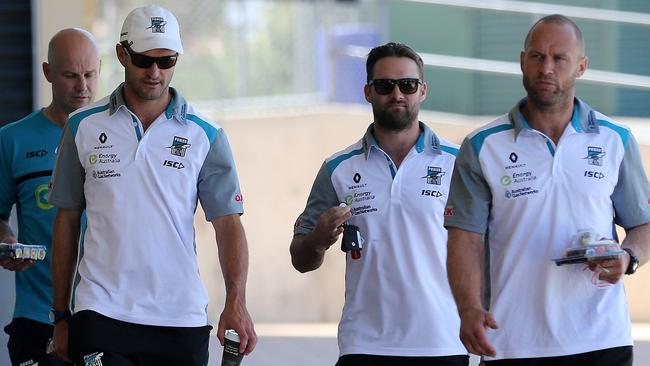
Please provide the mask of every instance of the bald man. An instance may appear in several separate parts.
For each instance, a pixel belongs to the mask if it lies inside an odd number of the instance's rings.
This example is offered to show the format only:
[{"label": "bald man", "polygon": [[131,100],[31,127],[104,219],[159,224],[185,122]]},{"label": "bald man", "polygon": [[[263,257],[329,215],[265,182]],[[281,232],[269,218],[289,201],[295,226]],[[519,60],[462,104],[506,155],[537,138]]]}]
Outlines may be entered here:
[{"label": "bald man", "polygon": [[[629,128],[597,111],[575,96],[575,80],[586,72],[588,63],[581,31],[573,21],[561,15],[549,15],[534,24],[526,37],[520,59],[524,87],[528,94],[507,113],[470,134],[462,144],[453,173],[445,220],[449,232],[447,260],[449,279],[461,318],[461,339],[471,353],[482,355],[486,366],[568,366],[579,365],[602,366],[632,366],[633,355],[630,317],[622,279],[624,275],[633,275],[638,267],[650,260],[650,187],[642,164],[638,146]],[[616,238],[615,224],[626,230],[619,255],[612,259],[558,266],[553,261],[575,245],[581,231],[587,229],[597,238]],[[483,278],[484,248],[489,247],[491,298],[487,310],[481,300]]]},{"label": "bald man", "polygon": [[[45,77],[52,86],[52,102],[46,107],[38,110],[18,121],[8,124],[0,129],[0,242],[45,245],[49,251],[44,261],[39,261],[5,258],[0,258],[0,266],[9,271],[15,271],[16,300],[12,322],[5,327],[5,332],[10,335],[8,346],[12,365],[64,365],[62,361],[46,354],[46,344],[52,333],[53,328],[49,313],[52,306],[52,285],[50,267],[50,251],[53,221],[57,210],[48,202],[49,189],[48,185],[54,164],[57,145],[69,114],[77,109],[90,103],[94,97],[100,66],[98,51],[94,37],[87,31],[80,29],[66,29],[57,33],[49,42],[47,62],[43,62],[42,69]],[[15,203],[17,207],[18,237],[13,233],[8,224],[11,208]]]}]

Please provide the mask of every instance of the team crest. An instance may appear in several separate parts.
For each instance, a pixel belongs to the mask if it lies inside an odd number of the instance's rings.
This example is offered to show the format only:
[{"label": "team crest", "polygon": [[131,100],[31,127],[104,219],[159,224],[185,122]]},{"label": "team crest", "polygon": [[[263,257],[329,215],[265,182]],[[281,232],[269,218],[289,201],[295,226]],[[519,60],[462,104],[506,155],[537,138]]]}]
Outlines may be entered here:
[{"label": "team crest", "polygon": [[167,22],[161,17],[151,17],[151,26],[145,29],[152,29],[152,33],[165,33],[165,26]]},{"label": "team crest", "polygon": [[605,153],[602,148],[598,147],[596,147],[588,146],[588,152],[587,157],[583,158],[586,159],[589,165],[602,166],[602,159],[605,155]]},{"label": "team crest", "polygon": [[436,167],[428,166],[427,169],[427,175],[421,178],[426,178],[428,184],[439,185],[441,185],[441,179],[445,174],[440,167]]},{"label": "team crest", "polygon": [[84,356],[83,358],[85,365],[86,366],[103,366],[102,362],[103,352],[94,352],[94,353]]},{"label": "team crest", "polygon": [[171,149],[171,154],[177,156],[184,157],[187,149],[192,145],[188,143],[188,139],[182,137],[174,136],[173,143],[171,144],[173,145],[166,147]]}]

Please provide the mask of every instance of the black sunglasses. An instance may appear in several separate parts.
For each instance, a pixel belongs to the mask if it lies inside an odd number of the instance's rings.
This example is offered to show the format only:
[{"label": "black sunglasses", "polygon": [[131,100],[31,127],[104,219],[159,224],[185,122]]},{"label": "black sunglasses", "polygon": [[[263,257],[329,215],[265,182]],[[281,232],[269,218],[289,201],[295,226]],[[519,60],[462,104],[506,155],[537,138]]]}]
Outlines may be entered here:
[{"label": "black sunglasses", "polygon": [[381,95],[387,95],[392,93],[396,85],[398,86],[400,91],[404,94],[412,94],[416,92],[418,88],[422,83],[421,79],[413,78],[403,78],[401,79],[375,79],[368,82],[368,86],[374,86],[376,92]]},{"label": "black sunglasses", "polygon": [[159,69],[168,69],[174,67],[178,59],[178,52],[174,55],[158,57],[147,56],[136,52],[131,49],[128,45],[122,43],[123,48],[130,57],[132,62],[136,67],[148,69],[155,63],[156,63]]}]

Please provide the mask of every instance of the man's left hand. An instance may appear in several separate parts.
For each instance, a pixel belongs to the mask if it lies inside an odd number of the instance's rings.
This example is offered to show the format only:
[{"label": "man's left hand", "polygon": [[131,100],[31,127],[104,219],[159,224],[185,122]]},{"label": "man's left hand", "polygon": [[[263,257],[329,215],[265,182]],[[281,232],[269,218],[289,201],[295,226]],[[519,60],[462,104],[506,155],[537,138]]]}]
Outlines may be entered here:
[{"label": "man's left hand", "polygon": [[222,346],[224,345],[224,341],[225,331],[228,329],[233,329],[238,333],[240,340],[240,347],[239,352],[247,355],[251,353],[255,347],[257,342],[257,336],[254,329],[254,325],[243,301],[238,300],[228,301],[227,299],[225,307],[220,317],[217,333],[217,336]]},{"label": "man's left hand", "polygon": [[600,270],[599,279],[606,282],[613,284],[617,283],[624,275],[629,263],[630,257],[625,251],[618,259],[598,260],[588,262],[589,269],[595,272]]}]

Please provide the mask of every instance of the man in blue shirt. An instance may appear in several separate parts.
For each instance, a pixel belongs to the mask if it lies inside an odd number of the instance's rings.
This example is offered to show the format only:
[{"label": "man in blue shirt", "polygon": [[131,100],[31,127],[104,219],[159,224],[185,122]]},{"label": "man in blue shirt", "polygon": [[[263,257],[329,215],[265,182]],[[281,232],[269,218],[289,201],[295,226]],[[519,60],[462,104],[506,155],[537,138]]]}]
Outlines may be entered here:
[{"label": "man in blue shirt", "polygon": [[[62,365],[62,361],[46,354],[46,345],[53,329],[48,313],[52,305],[52,284],[50,270],[50,248],[53,222],[56,210],[48,201],[49,190],[48,186],[61,133],[70,113],[92,101],[96,89],[100,65],[96,42],[90,33],[81,29],[64,29],[56,34],[50,41],[48,49],[48,59],[42,66],[45,77],[52,85],[52,101],[49,106],[38,110],[18,121],[9,124],[0,129],[0,243],[20,243],[46,246],[48,251],[45,260],[39,261],[6,258],[0,258],[0,266],[15,273],[16,300],[12,322],[4,328],[10,337],[8,346],[12,365]],[[17,208],[18,236],[13,233],[8,224],[11,208],[15,204]]]}]

